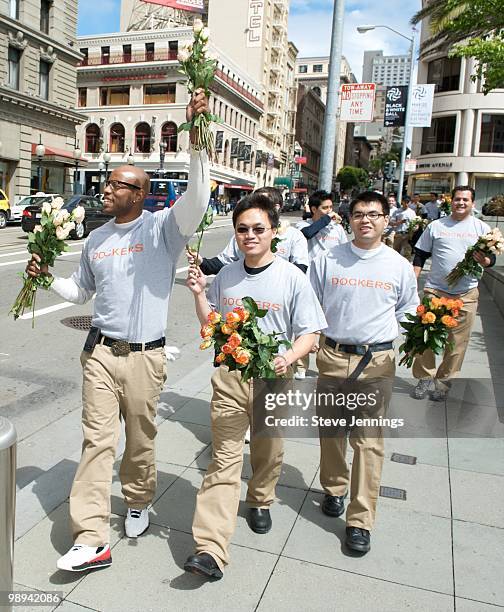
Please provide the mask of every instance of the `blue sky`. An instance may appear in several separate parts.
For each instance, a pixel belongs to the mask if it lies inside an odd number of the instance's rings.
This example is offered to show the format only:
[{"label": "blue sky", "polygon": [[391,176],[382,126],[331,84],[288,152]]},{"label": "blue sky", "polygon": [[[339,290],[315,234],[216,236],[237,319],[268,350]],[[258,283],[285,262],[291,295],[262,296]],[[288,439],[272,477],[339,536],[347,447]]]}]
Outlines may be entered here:
[{"label": "blue sky", "polygon": [[[373,0],[346,0],[345,30],[343,52],[359,80],[361,76],[363,51],[367,49],[383,49],[386,54],[405,53],[408,49],[408,42],[385,29],[377,29],[364,35],[356,33],[356,26],[364,24],[385,24],[407,35],[411,35],[410,17],[421,7],[421,0],[388,0],[384,3]],[[298,47],[300,56],[321,55],[329,55],[333,4],[335,0],[290,0],[289,37]],[[79,0],[79,10],[78,31],[80,35],[104,33],[119,31],[120,0]]]}]

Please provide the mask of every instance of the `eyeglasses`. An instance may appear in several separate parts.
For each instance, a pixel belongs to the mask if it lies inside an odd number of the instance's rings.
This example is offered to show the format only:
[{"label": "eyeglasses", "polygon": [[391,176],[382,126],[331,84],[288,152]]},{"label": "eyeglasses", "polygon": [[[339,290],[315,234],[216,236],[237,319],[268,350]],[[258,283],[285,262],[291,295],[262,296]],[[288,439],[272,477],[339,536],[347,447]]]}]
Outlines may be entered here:
[{"label": "eyeglasses", "polygon": [[256,227],[238,226],[235,231],[239,234],[248,234],[250,230],[251,231],[252,231],[254,235],[261,235],[265,233],[267,229],[274,229],[271,227],[266,227],[260,226]]},{"label": "eyeglasses", "polygon": [[113,191],[116,191],[121,188],[131,188],[137,190],[141,190],[142,188],[136,185],[127,182],[115,180],[110,180],[106,181],[106,186],[110,186]]},{"label": "eyeglasses", "polygon": [[371,221],[376,221],[381,217],[385,217],[386,215],[382,213],[379,213],[375,211],[371,211],[367,213],[365,213],[358,211],[360,212],[354,212],[351,216],[353,220],[358,221],[362,220],[366,218]]}]

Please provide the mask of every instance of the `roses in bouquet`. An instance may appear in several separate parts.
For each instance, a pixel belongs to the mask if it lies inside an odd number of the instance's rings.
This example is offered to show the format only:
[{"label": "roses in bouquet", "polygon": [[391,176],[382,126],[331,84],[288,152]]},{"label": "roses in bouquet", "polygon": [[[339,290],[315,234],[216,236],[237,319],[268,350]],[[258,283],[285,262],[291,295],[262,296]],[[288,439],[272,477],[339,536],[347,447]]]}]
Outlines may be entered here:
[{"label": "roses in bouquet", "polygon": [[[195,19],[193,26],[194,41],[181,48],[178,54],[178,59],[181,65],[180,72],[188,77],[188,90],[190,94],[199,89],[203,89],[206,96],[210,96],[209,87],[214,78],[217,67],[217,60],[210,57],[208,53],[209,31],[200,19]],[[214,137],[209,127],[212,122],[221,123],[221,119],[216,115],[206,112],[196,116],[189,122],[180,125],[177,132],[190,131],[195,127],[197,135],[194,147],[198,150],[206,150],[210,159],[215,157]]]},{"label": "roses in bouquet", "polygon": [[409,223],[407,230],[411,237],[416,231],[420,229],[423,230],[427,227],[428,223],[428,219],[424,219],[419,216],[415,216]]},{"label": "roses in bouquet", "polygon": [[467,276],[473,276],[479,279],[482,277],[484,269],[478,262],[474,260],[473,255],[476,252],[481,252],[484,256],[499,255],[504,252],[504,237],[499,228],[495,227],[491,231],[484,235],[479,237],[478,241],[471,247],[467,249],[463,260],[456,265],[446,278],[449,286],[451,287],[457,284],[462,277]]},{"label": "roses in bouquet", "polygon": [[202,327],[200,332],[203,342],[199,345],[202,351],[214,345],[216,352],[216,363],[226,365],[231,370],[240,370],[242,382],[246,382],[251,378],[276,378],[273,361],[282,345],[290,347],[290,342],[278,339],[279,333],[266,334],[259,328],[257,320],[264,317],[268,310],[260,309],[252,297],[244,297],[242,301],[243,305],[235,308],[224,316],[216,311],[209,312],[207,324]]},{"label": "roses in bouquet", "polygon": [[436,354],[442,354],[447,348],[451,350],[453,343],[448,341],[450,330],[458,326],[457,318],[464,302],[459,299],[450,299],[445,297],[425,296],[416,311],[416,315],[406,314],[407,322],[402,322],[401,326],[406,330],[405,341],[400,347],[400,352],[404,354],[399,363],[400,365],[405,364],[408,368],[412,366],[415,356],[423,354],[425,350],[430,349]]},{"label": "roses in bouquet", "polygon": [[[60,197],[56,197],[51,204],[47,202],[42,205],[40,225],[36,225],[33,231],[28,234],[28,253],[37,254],[41,259],[41,265],[54,266],[55,259],[63,252],[69,250],[65,242],[69,235],[75,228],[76,224],[82,223],[86,212],[82,206],[78,206],[71,212],[62,208],[65,201]],[[37,288],[49,289],[53,279],[49,276],[42,274],[35,278],[22,273],[23,287],[19,293],[9,313],[16,319],[23,315],[26,308],[31,308],[34,314]],[[32,328],[34,324],[34,315],[33,313]]]}]

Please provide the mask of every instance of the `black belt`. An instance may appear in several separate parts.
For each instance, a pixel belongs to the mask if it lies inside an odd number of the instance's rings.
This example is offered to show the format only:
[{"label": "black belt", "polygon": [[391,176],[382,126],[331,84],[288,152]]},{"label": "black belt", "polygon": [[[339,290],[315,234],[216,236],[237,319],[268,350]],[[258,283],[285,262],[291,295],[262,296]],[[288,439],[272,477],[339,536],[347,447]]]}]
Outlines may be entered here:
[{"label": "black belt", "polygon": [[115,356],[121,356],[129,354],[131,352],[135,352],[151,350],[165,346],[165,336],[156,340],[145,343],[128,343],[127,341],[114,339],[101,335],[98,342],[111,348],[112,352]]},{"label": "black belt", "polygon": [[326,337],[325,342],[326,345],[335,350],[351,354],[361,355],[362,357],[356,368],[348,378],[348,380],[356,380],[370,362],[373,353],[393,349],[393,342],[378,343],[369,345],[355,345],[341,344],[330,338]]}]

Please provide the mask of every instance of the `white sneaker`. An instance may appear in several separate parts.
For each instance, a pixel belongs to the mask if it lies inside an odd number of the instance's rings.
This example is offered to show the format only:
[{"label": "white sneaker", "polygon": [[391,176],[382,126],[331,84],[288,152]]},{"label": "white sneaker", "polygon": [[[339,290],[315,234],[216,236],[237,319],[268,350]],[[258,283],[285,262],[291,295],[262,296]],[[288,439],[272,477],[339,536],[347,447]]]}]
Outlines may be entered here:
[{"label": "white sneaker", "polygon": [[298,380],[302,380],[306,378],[306,370],[303,368],[298,368],[295,373],[294,376],[294,378]]},{"label": "white sneaker", "polygon": [[143,534],[148,529],[149,523],[149,516],[147,507],[141,510],[129,508],[127,514],[125,521],[125,532],[127,537],[131,538],[135,538]]},{"label": "white sneaker", "polygon": [[76,572],[85,571],[89,569],[111,566],[112,560],[110,548],[108,544],[98,547],[83,545],[76,543],[68,552],[57,561],[57,569]]}]

